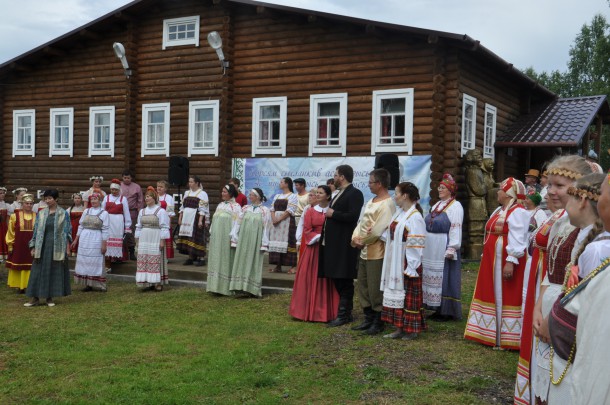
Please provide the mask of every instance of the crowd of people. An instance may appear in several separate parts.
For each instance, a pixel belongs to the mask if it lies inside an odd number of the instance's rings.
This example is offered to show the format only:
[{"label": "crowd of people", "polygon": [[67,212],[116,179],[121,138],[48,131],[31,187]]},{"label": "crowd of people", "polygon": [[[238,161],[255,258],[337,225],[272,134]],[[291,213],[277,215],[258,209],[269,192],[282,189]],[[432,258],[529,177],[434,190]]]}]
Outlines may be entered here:
[{"label": "crowd of people", "polygon": [[[270,209],[263,204],[268,200],[260,188],[250,189],[247,197],[239,191],[240,180],[234,178],[220,190],[221,201],[211,216],[208,197],[197,176],[190,176],[177,217],[177,251],[188,256],[183,265],[208,266],[206,291],[221,295],[261,296],[264,255],[269,253],[270,272],[296,273],[289,313],[293,318],[336,326],[352,323],[355,292],[365,317],[351,329],[366,335],[376,335],[391,327],[384,338],[411,340],[427,329],[428,321],[461,320],[461,245],[464,210],[456,199],[457,183],[448,173],[438,182],[438,200],[426,214],[421,210],[419,189],[411,182],[400,182],[390,194],[390,173],[383,168],[370,171],[368,186],[374,197],[365,203],[362,192],[353,186],[354,170],[348,165],[339,165],[329,183],[308,189],[306,179],[282,178]],[[601,173],[601,167],[573,154],[549,161],[543,173],[530,169],[524,183],[512,176],[500,183],[497,195],[498,206],[487,221],[479,272],[466,324],[465,338],[497,349],[519,351],[514,403],[576,403],[587,397],[590,403],[602,403],[608,387],[605,363],[593,359],[604,353],[603,336],[597,333],[598,309],[609,301],[603,290],[609,276],[604,271],[610,264],[610,177]],[[8,285],[31,299],[24,306],[55,305],[53,299],[72,293],[67,258],[76,254],[75,283],[85,286],[83,291],[107,291],[106,276],[114,262],[137,260],[136,284],[160,292],[168,282],[167,259],[174,255],[170,220],[176,215],[173,198],[166,193],[170,185],[164,180],[143,192],[126,170],[122,180],[111,179],[108,195],[101,190],[103,177],[93,175],[91,190],[72,196],[73,204],[67,211],[57,205],[58,190],[47,189],[38,205],[23,187],[13,191],[15,202],[5,203],[6,189],[0,186],[0,252],[8,270]]]}]

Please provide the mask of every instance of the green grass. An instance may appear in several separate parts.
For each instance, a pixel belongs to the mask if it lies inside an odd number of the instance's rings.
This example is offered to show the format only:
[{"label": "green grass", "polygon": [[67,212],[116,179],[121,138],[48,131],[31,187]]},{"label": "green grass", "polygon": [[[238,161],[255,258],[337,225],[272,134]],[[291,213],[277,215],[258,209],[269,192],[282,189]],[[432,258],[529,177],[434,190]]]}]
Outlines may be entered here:
[{"label": "green grass", "polygon": [[[198,288],[174,287],[161,293],[141,292],[133,284],[109,283],[109,293],[75,291],[72,296],[57,300],[57,307],[23,308],[25,298],[2,286],[0,291],[0,404],[110,403],[209,404],[270,404],[303,403],[344,404],[356,403],[461,404],[510,403],[517,360],[516,353],[498,352],[462,339],[465,322],[430,323],[430,329],[415,341],[389,341],[380,337],[362,337],[348,327],[332,328],[292,320],[287,314],[290,295],[266,296],[262,299],[241,299],[210,296]],[[464,303],[470,303],[477,265],[464,266]],[[6,273],[2,269],[0,280],[5,285]]]}]

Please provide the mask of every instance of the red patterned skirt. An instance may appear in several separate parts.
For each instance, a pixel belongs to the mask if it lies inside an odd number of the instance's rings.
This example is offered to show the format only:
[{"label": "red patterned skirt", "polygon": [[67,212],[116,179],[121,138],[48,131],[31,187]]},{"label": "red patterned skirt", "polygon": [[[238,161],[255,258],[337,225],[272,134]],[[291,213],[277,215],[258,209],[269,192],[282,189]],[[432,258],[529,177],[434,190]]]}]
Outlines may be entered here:
[{"label": "red patterned skirt", "polygon": [[423,270],[421,265],[417,270],[419,277],[404,277],[404,284],[406,295],[403,309],[391,308],[384,306],[382,310],[382,320],[393,325],[407,333],[419,333],[427,329],[423,304],[422,274]]}]

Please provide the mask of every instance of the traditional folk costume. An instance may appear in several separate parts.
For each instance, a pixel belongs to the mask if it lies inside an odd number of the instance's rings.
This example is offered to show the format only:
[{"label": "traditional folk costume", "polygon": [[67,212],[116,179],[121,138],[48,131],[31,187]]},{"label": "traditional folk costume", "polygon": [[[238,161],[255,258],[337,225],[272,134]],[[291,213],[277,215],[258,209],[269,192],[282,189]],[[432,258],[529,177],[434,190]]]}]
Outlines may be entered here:
[{"label": "traditional folk costume", "polygon": [[163,239],[168,240],[170,235],[170,222],[168,214],[160,205],[155,205],[151,207],[147,206],[141,210],[138,216],[137,221],[135,237],[138,241],[137,265],[136,280],[137,285],[143,287],[148,287],[160,284],[169,284],[167,261],[165,249],[160,249],[160,241]]},{"label": "traditional folk costume", "polygon": [[301,219],[304,213],[304,209],[309,203],[309,193],[306,193],[302,195],[296,194],[297,200],[297,206],[294,213],[295,221],[296,225],[298,226]]},{"label": "traditional folk costume", "polygon": [[271,210],[271,215],[277,218],[281,216],[287,211],[291,215],[278,224],[271,226],[269,236],[270,243],[269,248],[269,263],[273,265],[295,267],[297,262],[296,245],[296,224],[294,214],[297,208],[298,202],[297,196],[294,193],[290,192],[286,194],[279,194],[274,197],[273,206]]},{"label": "traditional folk costume", "polygon": [[532,232],[539,228],[543,223],[547,220],[548,216],[545,211],[539,206],[532,210],[527,212],[530,214],[530,222],[528,230],[528,240],[530,239]]},{"label": "traditional folk costume", "polygon": [[[576,330],[576,349],[572,369],[568,371],[571,381],[571,396],[563,400],[572,404],[589,405],[607,404],[610,400],[610,351],[608,347],[608,336],[610,336],[610,318],[606,310],[610,307],[610,262],[609,257],[610,245],[609,234],[606,232],[599,237],[595,243],[588,245],[582,256],[590,249],[597,251],[595,254],[604,260],[600,263],[582,264],[579,258],[579,270],[591,270],[588,276],[584,277],[576,288],[566,293],[565,300],[569,300],[571,295],[577,295],[578,301],[569,305],[573,308],[580,305]],[[594,268],[584,268],[595,264]],[[557,367],[554,357],[554,368]],[[559,378],[556,373],[554,377]]]},{"label": "traditional folk costume", "polygon": [[608,262],[600,266],[610,255],[606,241],[610,239],[610,233],[606,232],[596,237],[584,250],[577,261],[577,268],[573,268],[575,257],[583,242],[587,237],[593,225],[580,230],[572,255],[572,261],[568,266],[577,276],[573,283],[567,276],[564,285],[564,290],[555,302],[549,316],[549,331],[551,339],[550,366],[553,370],[553,380],[549,386],[548,403],[553,404],[572,404],[580,401],[572,402],[571,397],[572,386],[574,382],[572,364],[574,364],[574,356],[577,352],[576,329],[581,307],[583,303],[581,292],[587,285],[590,280],[596,276],[599,271],[608,266]]},{"label": "traditional folk costume", "polygon": [[6,235],[7,235],[9,219],[12,213],[12,209],[10,205],[4,201],[0,201],[0,262],[6,259],[8,255],[8,247],[6,243]]},{"label": "traditional folk costume", "polygon": [[26,296],[33,298],[43,297],[50,298],[62,296],[67,296],[71,294],[70,276],[67,254],[67,248],[71,240],[71,226],[68,213],[62,208],[57,205],[56,212],[51,214],[47,208],[37,214],[32,239],[29,244],[30,249],[34,249],[33,262],[30,278],[26,292]]},{"label": "traditional folk costume", "polygon": [[295,278],[289,313],[293,317],[304,321],[323,322],[328,322],[336,318],[338,309],[339,296],[336,290],[332,279],[318,277],[319,252],[321,232],[324,225],[327,208],[322,208],[317,205],[306,210],[301,222],[303,226],[302,245],[304,247],[298,264],[298,268]]},{"label": "traditional folk costume", "polygon": [[[131,232],[126,232],[124,239],[124,246],[127,251],[129,251],[130,256],[135,256],[135,242],[133,233],[135,228],[137,217],[140,211],[144,206],[144,201],[141,188],[135,181],[128,184],[121,182],[120,187],[121,196],[127,199],[127,204],[129,209],[130,221],[130,228]],[[135,259],[135,257],[131,257],[131,261]]]},{"label": "traditional folk costume", "polygon": [[208,263],[207,284],[206,291],[224,295],[233,295],[230,286],[232,279],[232,272],[234,260],[235,250],[231,243],[231,232],[237,221],[241,212],[241,206],[232,199],[230,200],[221,202],[217,207],[213,217],[210,232],[209,254]]},{"label": "traditional folk costume", "polygon": [[253,205],[247,205],[242,208],[240,215],[231,232],[231,239],[232,245],[236,246],[235,255],[229,288],[232,291],[242,291],[247,292],[255,296],[261,296],[262,276],[264,253],[268,251],[269,241],[268,235],[270,226],[272,226],[270,209],[261,204],[257,206]]},{"label": "traditional folk costume", "polygon": [[102,189],[92,187],[86,191],[82,196],[83,200],[83,204],[86,204],[87,208],[91,206],[91,196],[93,193],[97,193],[101,194],[102,198],[100,200],[104,198],[107,195]]},{"label": "traditional folk costume", "polygon": [[[544,319],[548,317],[555,302],[561,293],[566,271],[566,266],[570,263],[572,250],[577,247],[576,242],[581,230],[571,225],[567,214],[556,221],[551,229],[549,239],[549,243],[547,251],[547,271],[546,276],[542,281],[541,286],[547,286],[544,294],[542,297],[542,315]],[[536,370],[532,379],[533,390],[536,397],[543,401],[547,401],[550,382],[549,351],[549,345],[541,341],[537,338],[533,338],[533,343],[536,360]]]},{"label": "traditional folk costume", "polygon": [[[74,206],[70,207],[67,211],[69,214],[71,223],[72,231],[72,240],[75,240],[78,232],[81,218],[85,209],[84,204],[78,207]],[[73,255],[78,251],[78,244],[74,248],[70,247]]]},{"label": "traditional folk costume", "polygon": [[534,353],[533,321],[534,307],[539,295],[541,282],[545,278],[548,267],[547,254],[547,248],[551,229],[554,223],[565,214],[565,210],[558,210],[534,231],[529,241],[529,255],[526,265],[523,301],[523,321],[519,359],[515,387],[514,400],[515,404],[531,404],[535,396],[532,384],[536,370],[536,357]]},{"label": "traditional folk costume", "polygon": [[200,189],[195,191],[189,190],[184,193],[182,204],[180,211],[182,214],[182,219],[179,231],[179,236],[176,243],[177,249],[180,253],[189,255],[190,258],[203,258],[206,254],[206,246],[205,229],[198,227],[199,218],[203,216],[204,225],[209,226],[210,220],[209,201],[207,193]]},{"label": "traditional folk costume", "polygon": [[[529,215],[520,203],[525,197],[525,188],[521,182],[513,178],[509,178],[501,184],[501,188],[513,199],[506,208],[498,207],[486,223],[483,254],[474,294],[470,309],[464,337],[483,344],[513,350],[518,350],[520,343],[522,316],[521,312],[523,279],[526,261],[527,233],[529,222]],[[514,264],[513,276],[509,279],[505,279],[502,272],[504,266],[508,261]]]},{"label": "traditional folk costume", "polygon": [[165,243],[166,257],[168,259],[174,258],[174,252],[173,241],[171,231],[171,221],[174,216],[175,218],[175,204],[173,196],[168,194],[158,195],[159,201],[159,206],[165,210],[168,216],[170,221],[170,225],[169,236]]},{"label": "traditional folk costume", "polygon": [[398,209],[394,215],[388,229],[382,237],[386,243],[380,289],[383,291],[383,301],[382,320],[409,334],[422,332],[427,329],[424,313],[422,287],[422,267],[421,263],[426,236],[424,219],[414,204],[408,211]]},{"label": "traditional folk costume", "polygon": [[426,244],[424,249],[422,262],[423,266],[423,302],[429,308],[435,310],[437,315],[458,320],[462,320],[461,291],[461,258],[460,251],[462,236],[462,225],[464,214],[461,204],[453,197],[446,200],[438,201],[432,208],[429,214],[425,217],[426,231]]},{"label": "traditional folk costume", "polygon": [[131,218],[126,198],[122,196],[114,196],[110,194],[103,199],[102,206],[105,211],[109,214],[109,227],[106,257],[120,259],[124,258],[123,245],[123,240],[125,233],[131,231]]},{"label": "traditional folk costume", "polygon": [[103,240],[108,242],[110,221],[108,212],[100,206],[96,208],[92,207],[85,209],[81,216],[77,230],[77,235],[79,239],[74,279],[76,283],[106,291],[107,287],[104,271],[104,255],[101,250]]},{"label": "traditional folk costume", "polygon": [[22,290],[27,288],[29,278],[31,273],[32,259],[29,243],[32,238],[36,215],[35,213],[26,213],[21,210],[17,210],[10,218],[5,239],[8,251],[8,257],[6,263],[6,267],[8,270],[8,286]]}]

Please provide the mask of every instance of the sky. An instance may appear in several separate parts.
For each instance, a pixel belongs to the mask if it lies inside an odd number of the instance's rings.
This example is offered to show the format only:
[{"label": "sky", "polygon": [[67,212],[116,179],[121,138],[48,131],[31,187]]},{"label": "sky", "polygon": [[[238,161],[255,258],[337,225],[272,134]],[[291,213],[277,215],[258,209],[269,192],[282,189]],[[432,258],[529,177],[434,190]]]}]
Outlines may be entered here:
[{"label": "sky", "polygon": [[[602,14],[610,21],[610,0],[391,0],[268,0],[265,2],[397,24],[458,34],[465,34],[479,41],[484,46],[520,70],[531,66],[537,71],[566,70],[569,57],[569,50],[584,24],[589,24],[595,14]],[[7,39],[0,40],[0,65],[32,49],[56,38],[128,3],[123,0],[0,0],[0,36]]]}]

